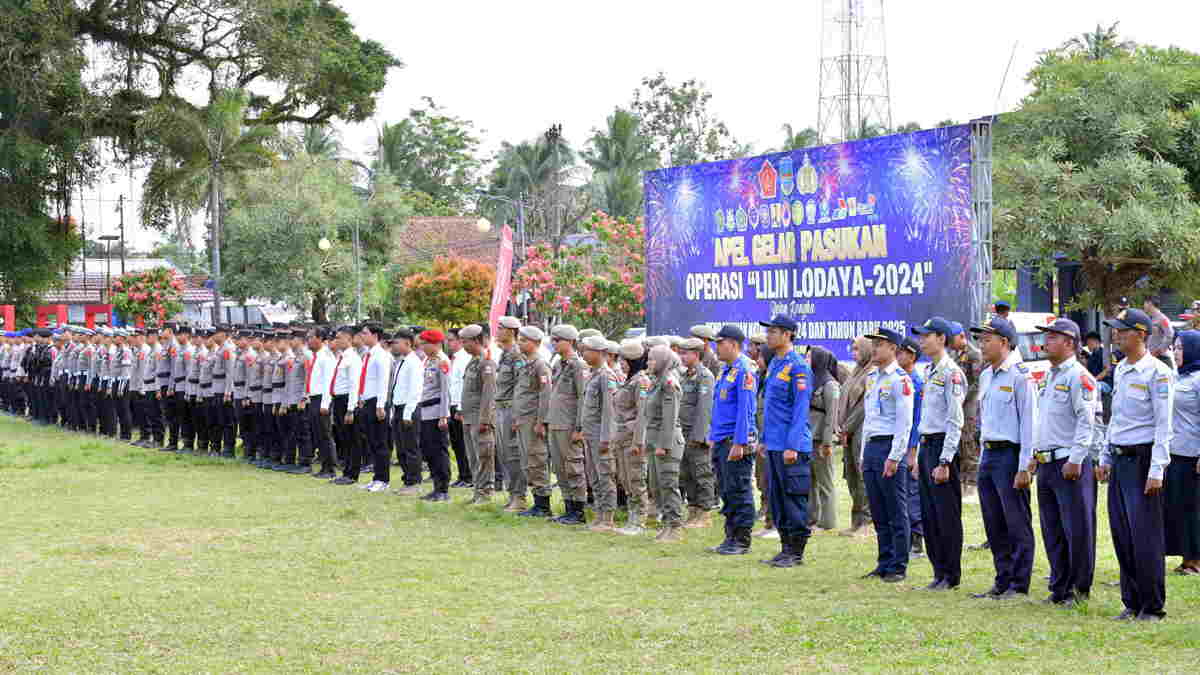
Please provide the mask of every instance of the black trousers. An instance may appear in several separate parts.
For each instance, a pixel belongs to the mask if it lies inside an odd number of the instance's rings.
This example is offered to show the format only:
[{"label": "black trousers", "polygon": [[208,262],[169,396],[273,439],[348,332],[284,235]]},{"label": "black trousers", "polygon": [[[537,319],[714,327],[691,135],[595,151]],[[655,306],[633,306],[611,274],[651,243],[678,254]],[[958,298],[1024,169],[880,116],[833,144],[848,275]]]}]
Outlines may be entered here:
[{"label": "black trousers", "polygon": [[248,459],[256,457],[256,442],[255,433],[257,412],[256,408],[259,404],[254,403],[248,399],[242,399],[234,401],[234,407],[239,418],[238,423],[238,430],[241,436],[244,456]]},{"label": "black trousers", "polygon": [[176,410],[179,417],[180,439],[185,448],[193,448],[196,440],[196,430],[193,415],[194,409],[197,404],[186,395],[176,391]]},{"label": "black trousers", "polygon": [[372,458],[374,465],[374,480],[386,483],[390,483],[390,452],[387,444],[388,434],[387,420],[379,420],[377,412],[378,399],[372,398],[363,401],[358,409],[356,417],[356,427],[358,427],[360,438],[366,437],[366,450],[363,454],[364,459]]},{"label": "black trousers", "polygon": [[406,425],[403,421],[406,412],[405,405],[393,411],[391,431],[403,476],[404,486],[411,486],[419,484],[422,479],[422,458],[419,448],[419,420]]},{"label": "black trousers", "polygon": [[161,402],[164,414],[164,421],[168,437],[168,447],[176,447],[182,435],[181,430],[182,414],[180,409],[182,400],[179,394],[170,391],[165,387],[160,390],[163,397]]},{"label": "black trousers", "polygon": [[438,419],[420,421],[420,446],[424,460],[429,464],[435,492],[444,493],[448,491],[450,475],[449,460],[447,445],[447,432],[438,427]]},{"label": "black trousers", "polygon": [[305,414],[310,441],[306,444],[307,450],[301,447],[301,464],[310,465],[313,460],[312,450],[315,446],[317,459],[321,462],[322,471],[332,472],[336,465],[336,461],[333,449],[332,428],[332,414],[321,415],[320,397],[311,400],[305,410]]},{"label": "black trousers", "polygon": [[1123,605],[1130,611],[1163,617],[1166,598],[1165,571],[1165,503],[1163,495],[1145,496],[1144,491],[1150,465],[1151,451],[1147,445],[1140,455],[1113,456],[1108,490],[1108,512],[1113,544],[1120,568],[1120,586]]},{"label": "black trousers", "polygon": [[285,465],[293,465],[297,463],[298,428],[302,419],[300,414],[295,406],[280,406],[287,408],[276,417],[277,425],[277,434],[279,438],[281,463]]},{"label": "black trousers", "polygon": [[216,415],[216,422],[219,430],[223,454],[227,456],[234,456],[236,447],[238,413],[234,406],[235,402],[231,399],[226,402],[224,394],[219,394],[215,397]]},{"label": "black trousers", "polygon": [[113,395],[113,383],[109,382],[104,384],[101,389],[97,403],[99,418],[100,433],[107,436],[116,436],[117,432],[117,418]]},{"label": "black trousers", "polygon": [[1041,532],[1051,570],[1050,590],[1054,600],[1063,601],[1079,595],[1088,596],[1093,581],[1095,561],[1096,489],[1091,459],[1084,457],[1080,478],[1073,481],[1062,478],[1062,468],[1069,458],[1065,458],[1039,466],[1037,474],[1037,491]]},{"label": "black trousers", "polygon": [[343,476],[357,480],[359,474],[361,459],[358,455],[357,435],[354,424],[345,422],[345,417],[348,412],[348,394],[334,395],[331,408],[337,455],[345,461]]},{"label": "black trousers", "polygon": [[162,401],[158,398],[158,393],[154,391],[149,391],[143,394],[143,416],[142,439],[149,438],[159,445],[163,442],[165,430]]},{"label": "black trousers", "polygon": [[963,546],[962,504],[961,485],[959,477],[959,460],[957,456],[949,465],[949,480],[939,485],[933,481],[932,472],[938,465],[946,434],[921,436],[919,452],[919,492],[926,551],[932,567],[934,580],[944,580],[952,586],[959,585],[961,578],[961,562]]},{"label": "black trousers", "polygon": [[473,482],[473,477],[466,450],[464,435],[464,426],[456,417],[460,411],[458,406],[451,406],[450,417],[448,424],[449,441],[454,453],[457,468],[458,481]]},{"label": "black trousers", "polygon": [[120,439],[127,441],[132,439],[133,422],[131,409],[132,395],[127,389],[128,383],[117,382],[113,384],[113,402],[114,414],[120,429]]},{"label": "black trousers", "polygon": [[275,414],[277,404],[264,402],[261,406],[259,420],[259,436],[260,440],[259,455],[264,456],[275,462],[279,462],[281,458],[281,447],[278,441],[280,434],[278,426],[278,418]]}]

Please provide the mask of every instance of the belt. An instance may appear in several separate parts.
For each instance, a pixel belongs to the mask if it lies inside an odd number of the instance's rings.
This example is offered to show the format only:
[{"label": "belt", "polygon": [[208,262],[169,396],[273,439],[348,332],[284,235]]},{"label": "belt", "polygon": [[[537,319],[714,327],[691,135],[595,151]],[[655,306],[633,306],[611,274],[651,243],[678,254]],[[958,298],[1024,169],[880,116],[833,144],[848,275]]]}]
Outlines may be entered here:
[{"label": "belt", "polygon": [[184,377],[178,377],[174,378],[174,383],[178,383],[183,382],[186,378]]},{"label": "belt", "polygon": [[818,412],[824,414],[826,413],[826,409],[820,408],[814,406],[810,406],[810,410]]},{"label": "belt", "polygon": [[890,442],[894,440],[894,435],[885,435],[883,436],[875,436],[868,438],[869,442],[879,441],[884,440]]},{"label": "belt", "polygon": [[984,448],[991,450],[1017,450],[1020,448],[1019,444],[1009,441],[984,441]]},{"label": "belt", "polygon": [[426,407],[431,407],[440,404],[442,400],[440,396],[436,398],[433,398],[424,400],[419,403],[419,406],[423,408]]},{"label": "belt", "polygon": [[212,383],[201,383],[199,385],[201,389],[207,389],[212,387]]},{"label": "belt", "polygon": [[148,385],[153,384],[157,381],[153,379],[149,379],[147,380],[143,380],[143,384]]},{"label": "belt", "polygon": [[939,433],[925,434],[921,436],[921,440],[924,441],[927,439],[932,442],[940,441],[944,441],[946,435],[943,431]]},{"label": "belt", "polygon": [[1063,459],[1069,458],[1071,450],[1063,448],[1035,452],[1034,457],[1039,464],[1048,464]]},{"label": "belt", "polygon": [[1111,445],[1110,449],[1113,454],[1120,456],[1139,456],[1149,454],[1153,446],[1152,442],[1147,444],[1129,445]]},{"label": "belt", "polygon": [[257,392],[262,390],[261,386],[251,386],[250,388],[249,386],[249,391],[253,392]]},{"label": "belt", "polygon": [[245,386],[245,381],[236,381],[232,384],[237,387]]},{"label": "belt", "polygon": [[496,408],[509,408],[512,404],[512,400],[507,400],[503,401],[495,401]]},{"label": "belt", "polygon": [[193,384],[199,384],[199,380],[197,379],[188,379],[188,383]]},{"label": "belt", "polygon": [[212,376],[214,380],[222,380],[226,378],[226,375],[223,374],[219,375],[215,374]]}]

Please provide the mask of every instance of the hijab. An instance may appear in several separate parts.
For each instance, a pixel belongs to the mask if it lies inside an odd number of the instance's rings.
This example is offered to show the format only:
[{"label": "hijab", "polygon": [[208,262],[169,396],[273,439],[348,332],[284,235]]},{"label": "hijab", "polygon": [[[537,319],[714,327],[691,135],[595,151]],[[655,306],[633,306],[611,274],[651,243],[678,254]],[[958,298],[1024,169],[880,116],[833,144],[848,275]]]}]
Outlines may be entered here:
[{"label": "hijab", "polygon": [[814,393],[822,390],[826,383],[837,378],[835,356],[827,349],[820,346],[812,346],[809,351],[811,366],[814,377],[813,389]]},{"label": "hijab", "polygon": [[1200,331],[1196,330],[1181,331],[1177,336],[1177,340],[1180,344],[1183,352],[1182,365],[1179,369],[1178,374],[1181,377],[1193,372],[1200,371]]},{"label": "hijab", "polygon": [[657,345],[651,349],[649,361],[654,362],[653,375],[660,376],[666,371],[680,367],[681,363],[679,356],[675,353],[667,345]]}]

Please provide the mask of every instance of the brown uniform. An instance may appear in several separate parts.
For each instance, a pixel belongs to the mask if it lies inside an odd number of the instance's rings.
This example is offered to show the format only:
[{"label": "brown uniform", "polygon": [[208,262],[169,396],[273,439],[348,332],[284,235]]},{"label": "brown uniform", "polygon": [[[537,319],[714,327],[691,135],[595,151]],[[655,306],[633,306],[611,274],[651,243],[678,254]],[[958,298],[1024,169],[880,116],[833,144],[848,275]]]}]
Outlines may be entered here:
[{"label": "brown uniform", "polygon": [[[645,405],[652,383],[644,369],[625,381],[618,389],[614,397],[614,412],[616,427],[613,443],[613,453],[617,456],[620,481],[628,499],[629,523],[639,523],[646,511],[647,503],[646,468],[646,430]],[[637,455],[632,452],[634,448],[640,449]]]},{"label": "brown uniform", "polygon": [[577,353],[561,361],[553,373],[550,405],[546,420],[550,441],[550,447],[564,500],[586,502],[587,495],[585,450],[582,443],[572,440],[573,433],[582,431],[579,422],[579,414],[588,372],[587,366]]},{"label": "brown uniform", "polygon": [[[549,412],[551,388],[551,370],[544,359],[535,355],[533,359],[526,356],[518,371],[513,401],[513,413],[521,455],[521,468],[534,495],[540,497],[549,497],[551,493],[549,478],[547,441],[545,437],[536,433],[535,426],[547,419]],[[524,497],[526,493],[514,486],[513,495]]]},{"label": "brown uniform", "polygon": [[461,410],[466,448],[477,497],[488,498],[492,495],[495,474],[495,434],[493,428],[495,423],[496,365],[486,354],[482,353],[472,358],[464,370]]},{"label": "brown uniform", "polygon": [[964,485],[976,485],[980,458],[979,433],[980,410],[979,403],[979,378],[985,365],[980,350],[968,341],[964,350],[955,352],[954,360],[966,376],[968,385],[966,397],[963,407],[964,421],[960,443],[959,454],[961,458],[960,479]]}]

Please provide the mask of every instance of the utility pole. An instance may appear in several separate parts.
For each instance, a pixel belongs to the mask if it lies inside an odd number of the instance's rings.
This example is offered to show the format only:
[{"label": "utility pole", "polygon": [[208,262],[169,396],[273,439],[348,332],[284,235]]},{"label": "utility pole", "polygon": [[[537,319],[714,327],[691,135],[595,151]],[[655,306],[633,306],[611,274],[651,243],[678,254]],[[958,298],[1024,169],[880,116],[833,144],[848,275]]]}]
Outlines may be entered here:
[{"label": "utility pole", "polygon": [[125,234],[124,211],[124,194],[120,194],[119,199],[118,211],[119,213],[119,230],[121,253],[121,273],[123,277],[126,273],[125,264]]},{"label": "utility pole", "polygon": [[869,127],[878,127],[888,134],[892,128],[883,0],[824,0],[822,4],[821,57],[819,76],[818,134],[820,144],[856,139]]}]

